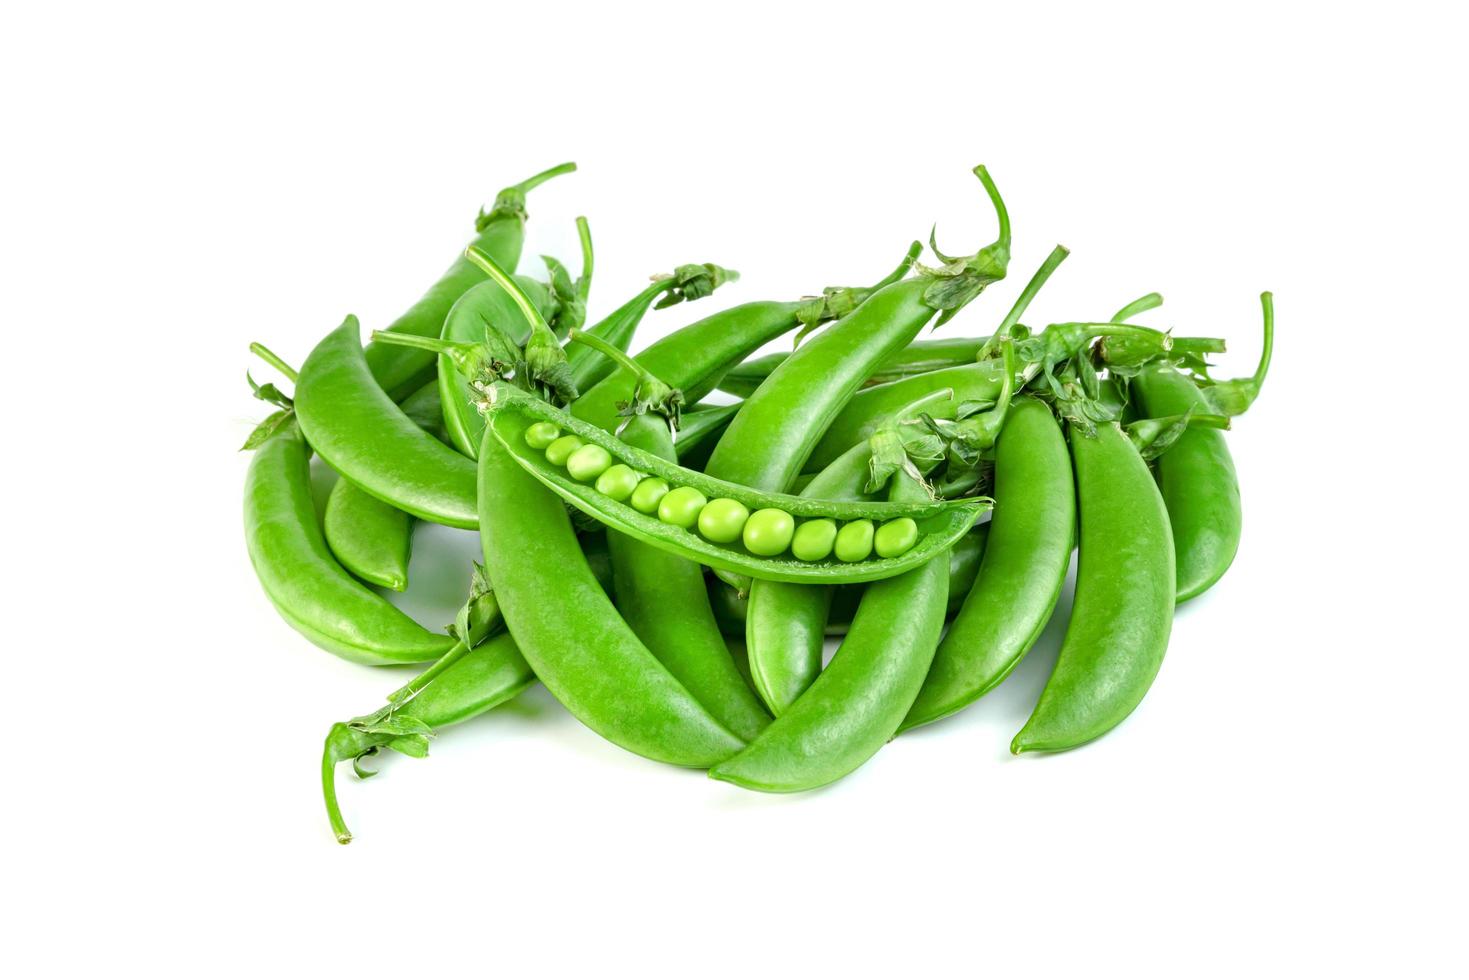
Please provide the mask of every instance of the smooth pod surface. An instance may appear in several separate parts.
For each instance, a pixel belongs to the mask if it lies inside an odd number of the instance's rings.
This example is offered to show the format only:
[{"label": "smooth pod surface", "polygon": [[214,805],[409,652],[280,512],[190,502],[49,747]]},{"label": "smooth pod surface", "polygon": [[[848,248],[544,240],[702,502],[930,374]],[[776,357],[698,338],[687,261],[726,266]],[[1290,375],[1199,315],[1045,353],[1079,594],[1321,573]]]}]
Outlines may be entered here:
[{"label": "smooth pod surface", "polygon": [[[1188,429],[1155,463],[1157,481],[1169,514],[1177,565],[1177,602],[1181,602],[1205,592],[1225,574],[1237,553],[1242,527],[1240,492],[1233,460],[1223,431],[1195,426]],[[1192,381],[1169,366],[1146,366],[1131,383],[1145,416],[1154,418],[1180,415],[1191,410],[1202,414],[1210,411],[1204,397]]]},{"label": "smooth pod surface", "polygon": [[284,619],[312,642],[346,659],[365,664],[415,663],[436,659],[455,644],[450,636],[430,632],[349,575],[332,556],[319,527],[311,495],[307,444],[297,425],[286,426],[256,449],[246,477],[244,508],[246,539],[250,557],[263,589]]},{"label": "smooth pod surface", "polygon": [[1075,513],[1075,486],[1064,436],[1047,406],[1031,398],[1019,398],[1011,406],[997,444],[994,475],[995,508],[973,586],[937,652],[927,678],[902,728],[906,729],[942,718],[963,708],[999,684],[1023,658],[1045,627],[1060,595],[1070,561]]},{"label": "smooth pod surface", "polygon": [[1076,481],[1080,523],[1079,562],[1072,615],[1056,665],[1028,722],[1012,741],[1012,751],[1059,751],[1084,744],[1110,731],[1136,708],[1156,677],[1166,650],[1173,618],[1175,569],[1168,512],[1146,463],[1117,424],[1103,423],[1089,436],[1072,423],[1069,434]]}]

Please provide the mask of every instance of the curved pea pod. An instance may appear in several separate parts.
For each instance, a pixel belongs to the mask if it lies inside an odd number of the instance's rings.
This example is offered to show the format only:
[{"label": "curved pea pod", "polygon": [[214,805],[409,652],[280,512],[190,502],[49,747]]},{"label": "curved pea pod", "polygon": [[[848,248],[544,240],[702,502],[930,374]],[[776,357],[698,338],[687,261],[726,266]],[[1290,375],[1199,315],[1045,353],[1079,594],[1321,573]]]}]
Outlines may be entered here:
[{"label": "curved pea pod", "polygon": [[[829,584],[875,581],[898,575],[946,552],[992,504],[986,497],[949,501],[857,502],[830,501],[756,491],[689,470],[629,446],[600,429],[506,386],[495,386],[488,429],[516,463],[566,501],[611,528],[694,561],[734,574],[777,581]],[[831,555],[812,562],[789,557],[760,557],[738,541],[720,545],[596,491],[595,486],[578,481],[526,443],[526,430],[536,422],[548,422],[569,435],[607,450],[612,459],[675,487],[690,487],[708,499],[731,498],[743,504],[752,514],[767,509],[782,511],[796,518],[828,518],[843,522],[882,521],[907,516],[917,522],[918,538],[912,548],[897,557],[843,561]]]},{"label": "curved pea pod", "polygon": [[[883,362],[867,379],[868,386],[883,384],[918,374],[974,363],[978,354],[991,340],[985,337],[966,337],[962,338],[938,338],[915,341]],[[742,398],[751,395],[776,368],[790,356],[789,352],[779,351],[746,361],[732,369],[721,379],[718,389]]]},{"label": "curved pea pod", "polygon": [[318,524],[311,496],[307,445],[297,425],[290,423],[257,448],[246,478],[244,513],[247,545],[253,566],[269,599],[286,621],[318,646],[354,662],[370,664],[413,663],[439,658],[454,645],[453,637],[428,631],[377,594],[352,578],[332,556]]},{"label": "curved pea pod", "polygon": [[903,724],[903,730],[943,718],[972,703],[1004,680],[1029,651],[1050,618],[1060,594],[1070,561],[1075,513],[1075,486],[1064,437],[1049,408],[1032,398],[1019,398],[1013,402],[997,443],[994,480],[997,503],[989,525],[988,539],[972,588],[936,654],[923,688]]},{"label": "curved pea pod", "polygon": [[1012,752],[1066,750],[1100,737],[1125,719],[1142,700],[1160,669],[1170,635],[1175,601],[1175,564],[1168,512],[1146,463],[1120,428],[1112,423],[1099,424],[1091,435],[1072,423],[1069,434],[1076,479],[1080,527],[1079,562],[1072,615],[1055,667],[1028,722],[1012,741]]}]

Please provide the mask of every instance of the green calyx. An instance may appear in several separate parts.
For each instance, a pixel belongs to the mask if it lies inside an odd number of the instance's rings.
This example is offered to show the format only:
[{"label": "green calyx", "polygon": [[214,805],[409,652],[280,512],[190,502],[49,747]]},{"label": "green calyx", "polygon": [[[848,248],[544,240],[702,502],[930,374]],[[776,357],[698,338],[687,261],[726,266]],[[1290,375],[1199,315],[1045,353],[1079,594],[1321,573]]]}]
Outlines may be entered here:
[{"label": "green calyx", "polygon": [[540,256],[548,271],[547,289],[552,311],[547,321],[555,336],[564,337],[572,330],[581,328],[586,323],[587,305],[594,265],[594,254],[588,221],[584,216],[576,220],[581,248],[582,266],[581,275],[574,281],[563,263],[548,254]]},{"label": "green calyx", "polygon": [[547,398],[554,398],[564,403],[574,400],[578,393],[566,355],[555,334],[515,280],[498,265],[493,258],[477,246],[471,245],[466,251],[466,257],[499,284],[513,300],[530,328],[530,334],[523,352],[529,383],[537,387]]},{"label": "green calyx", "polygon": [[506,382],[534,390],[523,352],[486,318],[482,317],[486,338],[479,342],[459,342],[386,331],[374,331],[374,342],[425,349],[446,357],[472,390],[482,396],[495,382]]},{"label": "green calyx", "polygon": [[571,342],[585,345],[599,352],[630,372],[637,379],[630,399],[617,402],[618,415],[624,418],[615,433],[619,436],[636,416],[653,413],[662,416],[666,421],[672,434],[676,435],[680,425],[682,409],[685,403],[682,391],[666,384],[648,371],[629,355],[593,334],[573,329],[569,338]]},{"label": "green calyx", "polygon": [[1229,418],[1221,415],[1197,414],[1191,409],[1183,414],[1158,418],[1137,420],[1125,426],[1124,430],[1144,460],[1152,461],[1169,450],[1189,428],[1196,427],[1228,430],[1231,424]]},{"label": "green calyx", "polygon": [[844,317],[877,291],[901,280],[912,270],[922,250],[922,244],[915,240],[910,245],[904,257],[896,268],[880,281],[868,287],[826,287],[819,296],[803,297],[801,305],[796,312],[796,318],[801,325],[794,337],[792,346],[797,348],[804,337],[824,323]]},{"label": "green calyx", "polygon": [[476,232],[482,232],[493,222],[499,220],[512,220],[525,221],[528,216],[525,207],[526,193],[553,177],[573,172],[577,169],[575,162],[568,162],[549,169],[500,191],[489,211],[481,210],[476,219]]},{"label": "green calyx", "polygon": [[976,469],[997,443],[1014,394],[1017,363],[1014,341],[1006,337],[1000,341],[1004,367],[1001,389],[994,405],[986,410],[973,403],[959,406],[954,420],[925,419],[926,426],[943,442],[943,457],[949,461],[948,475],[951,480],[960,473]]},{"label": "green calyx", "polygon": [[[252,389],[254,397],[276,407],[276,411],[272,412],[255,427],[241,446],[241,451],[254,451],[294,420],[294,400],[286,395],[273,383],[258,384],[247,371],[246,378]],[[297,379],[297,371],[263,344],[251,343],[250,350],[293,382]]]},{"label": "green calyx", "polygon": [[995,209],[999,224],[997,240],[970,256],[960,257],[946,255],[936,245],[936,227],[930,236],[930,247],[943,266],[921,270],[931,281],[924,293],[924,302],[941,313],[935,325],[941,325],[982,292],[987,286],[1004,278],[1007,272],[1011,251],[1011,230],[1007,209],[986,168],[982,165],[973,168]]},{"label": "green calyx", "polygon": [[904,472],[919,483],[924,483],[926,475],[943,459],[942,441],[925,427],[931,418],[923,411],[928,405],[953,399],[953,388],[945,388],[928,394],[903,407],[883,421],[869,439],[869,477],[864,489],[867,494],[876,493],[898,472]]},{"label": "green calyx", "polygon": [[663,309],[686,301],[691,302],[707,297],[721,286],[739,280],[739,273],[712,263],[678,265],[671,274],[659,274],[652,277],[664,295],[654,304],[654,309]]}]

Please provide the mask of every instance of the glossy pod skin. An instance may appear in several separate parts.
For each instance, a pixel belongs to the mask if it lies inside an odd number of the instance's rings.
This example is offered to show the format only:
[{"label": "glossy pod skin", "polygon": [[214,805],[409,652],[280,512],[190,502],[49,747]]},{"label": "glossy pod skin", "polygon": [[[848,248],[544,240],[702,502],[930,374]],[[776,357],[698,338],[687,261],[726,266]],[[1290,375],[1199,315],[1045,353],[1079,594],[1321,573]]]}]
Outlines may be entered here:
[{"label": "glossy pod skin", "polygon": [[785,491],[800,473],[819,437],[877,364],[906,345],[938,312],[924,301],[925,280],[911,278],[888,285],[864,301],[858,308],[808,341],[781,364],[746,401],[712,452],[705,471],[711,476],[760,490]]},{"label": "glossy pod skin", "polygon": [[295,405],[300,424],[313,448],[332,468],[370,494],[421,519],[472,530],[479,524],[475,508],[475,464],[425,432],[374,382],[362,349],[357,318],[350,316],[319,343],[302,366],[296,388]]},{"label": "glossy pod skin", "polygon": [[1080,523],[1079,564],[1072,615],[1056,665],[1029,720],[1012,742],[1012,752],[1065,750],[1089,742],[1115,727],[1141,702],[1161,666],[1173,622],[1175,567],[1168,513],[1148,467],[1119,426],[1108,423],[1098,424],[1095,435],[1084,434],[1073,422],[1069,434],[1076,481]]},{"label": "glossy pod skin", "polygon": [[830,464],[850,447],[869,438],[882,422],[904,406],[933,392],[952,389],[953,397],[929,404],[924,411],[933,418],[952,419],[959,404],[965,402],[991,403],[998,397],[1003,381],[1003,366],[996,360],[947,368],[860,390],[844,405],[817,442],[806,463],[807,471],[818,470]]},{"label": "glossy pod skin", "polygon": [[923,686],[902,726],[904,730],[942,718],[963,708],[999,684],[1025,656],[1048,622],[1062,589],[1070,561],[1075,515],[1075,487],[1065,439],[1049,408],[1032,398],[1018,398],[1012,402],[997,444],[994,475],[995,506],[984,551],[973,586],[937,652]]},{"label": "glossy pod skin", "polygon": [[333,558],[319,528],[311,494],[308,447],[298,427],[290,423],[257,448],[246,477],[244,512],[247,544],[251,560],[265,592],[285,620],[314,643],[353,662],[369,664],[415,663],[439,658],[455,644],[453,638],[427,630],[365,586],[353,579]]},{"label": "glossy pod skin", "polygon": [[[492,209],[476,220],[476,238],[470,243],[489,254],[503,267],[513,270],[519,262],[524,242],[525,193],[553,177],[575,171],[575,163],[566,163],[545,171],[500,192]],[[434,285],[406,312],[386,328],[390,332],[437,338],[452,306],[469,289],[486,278],[484,273],[465,258],[463,250]],[[435,355],[426,351],[374,343],[369,345],[365,354],[370,371],[382,389],[395,398],[404,397],[431,379]]]},{"label": "glossy pod skin", "polygon": [[[564,500],[608,526],[692,561],[737,574],[776,580],[828,584],[878,580],[906,571],[949,549],[990,505],[986,498],[878,503],[832,501],[761,492],[712,478],[626,445],[602,430],[506,386],[498,385],[492,391],[491,419],[487,432],[505,448],[507,455]],[[563,439],[595,444],[607,450],[610,458],[652,478],[662,479],[666,487],[695,489],[706,500],[730,498],[744,503],[754,524],[757,510],[775,510],[799,518],[829,518],[849,523],[910,517],[917,521],[918,542],[903,554],[886,558],[870,556],[858,561],[843,561],[834,555],[810,562],[787,556],[763,557],[738,542],[727,544],[711,542],[698,533],[639,510],[637,493],[627,502],[618,501],[570,475],[559,460]],[[543,452],[526,442],[530,426],[549,420],[563,436]]]},{"label": "glossy pod skin", "polygon": [[676,765],[705,768],[733,754],[745,743],[718,722],[654,656],[625,623],[588,568],[562,502],[514,461],[489,431],[479,454],[480,532],[487,567],[494,570],[497,597],[510,631],[526,660],[547,688],[574,716],[603,737],[639,755]]},{"label": "glossy pod skin", "polygon": [[[935,338],[915,341],[884,361],[866,380],[865,385],[878,385],[915,375],[974,363],[977,355],[990,338]],[[719,389],[741,398],[748,397],[791,353],[779,351],[743,362],[724,375],[719,384]]]},{"label": "glossy pod skin", "polygon": [[[1177,602],[1182,602],[1206,591],[1225,574],[1237,553],[1242,524],[1240,493],[1233,461],[1223,431],[1191,426],[1155,463],[1157,481],[1169,514],[1177,565]],[[1191,380],[1167,365],[1148,365],[1133,379],[1131,388],[1145,416],[1153,418],[1180,415],[1191,410],[1204,414],[1210,410],[1204,397]]]},{"label": "glossy pod skin", "polygon": [[[949,566],[947,556],[939,555],[921,568],[867,587],[850,630],[832,660],[801,697],[740,753],[710,769],[710,777],[764,792],[797,792],[828,784],[855,770],[892,738],[922,684],[943,627]],[[927,492],[902,473],[894,477],[893,497],[913,499]]]},{"label": "glossy pod skin", "polygon": [[[358,579],[396,591],[402,591],[407,587],[412,538],[412,516],[370,495],[346,479],[338,479],[329,494],[323,525],[325,538],[337,560]],[[441,410],[437,384],[429,382],[403,402],[403,411],[421,427],[432,433],[441,427]]]},{"label": "glossy pod skin", "polygon": [[[716,622],[706,594],[700,565],[609,529],[607,536],[618,608],[629,627],[667,669],[724,727],[746,742],[760,733],[771,720],[737,669]],[[631,422],[623,437],[632,445],[672,459],[673,445],[664,421],[645,416]]]},{"label": "glossy pod skin", "polygon": [[[764,703],[776,717],[784,713],[811,684],[821,672],[824,640],[835,589],[830,586],[755,580],[750,585],[745,621],[746,648],[752,680]],[[871,452],[864,441],[818,474],[802,492],[802,496],[847,500],[864,499],[862,491],[868,477]]]}]

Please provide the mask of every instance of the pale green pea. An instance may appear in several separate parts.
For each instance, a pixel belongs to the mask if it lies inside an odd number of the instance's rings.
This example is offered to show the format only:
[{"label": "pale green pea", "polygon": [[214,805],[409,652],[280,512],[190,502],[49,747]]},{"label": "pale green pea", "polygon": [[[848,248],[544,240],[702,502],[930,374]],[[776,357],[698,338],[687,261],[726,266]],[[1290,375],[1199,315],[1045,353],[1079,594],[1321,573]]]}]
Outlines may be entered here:
[{"label": "pale green pea", "polygon": [[738,540],[750,513],[747,507],[735,500],[728,498],[716,498],[703,507],[698,516],[698,527],[701,534],[708,540],[716,543],[727,544]]},{"label": "pale green pea", "polygon": [[702,508],[706,505],[707,499],[700,491],[691,487],[679,487],[671,490],[663,496],[658,505],[658,517],[662,522],[686,529],[693,527],[697,521]]},{"label": "pale green pea", "polygon": [[532,449],[541,450],[546,448],[560,436],[560,430],[555,424],[545,421],[539,421],[528,426],[525,432],[525,441]]},{"label": "pale green pea", "polygon": [[545,457],[551,464],[559,467],[564,466],[571,455],[584,444],[580,438],[574,435],[565,435],[554,440],[545,448]]},{"label": "pale green pea", "polygon": [[795,529],[794,519],[788,512],[773,508],[766,508],[754,512],[744,526],[743,541],[745,548],[753,554],[763,557],[772,557],[783,553],[791,543]]},{"label": "pale green pea", "polygon": [[874,549],[880,558],[897,558],[912,548],[917,540],[918,533],[915,521],[907,517],[902,517],[887,522],[877,529],[874,536]]},{"label": "pale green pea", "polygon": [[611,466],[597,477],[595,489],[600,493],[618,502],[627,500],[637,488],[642,478],[640,474],[624,464],[619,463]]},{"label": "pale green pea", "polygon": [[650,514],[658,510],[661,501],[670,491],[668,483],[660,478],[650,477],[642,480],[633,491],[629,502],[632,507],[642,513]]},{"label": "pale green pea", "polygon": [[874,535],[873,521],[862,519],[845,524],[837,533],[834,545],[834,551],[837,558],[845,562],[858,562],[868,558],[872,550]]},{"label": "pale green pea", "polygon": [[803,523],[796,529],[791,546],[792,553],[797,558],[804,561],[819,561],[826,558],[831,554],[837,534],[836,523],[830,519],[815,519]]},{"label": "pale green pea", "polygon": [[594,444],[589,444],[581,447],[571,454],[566,463],[567,470],[573,478],[581,482],[589,482],[597,478],[611,466],[612,458],[609,452],[602,447]]}]

